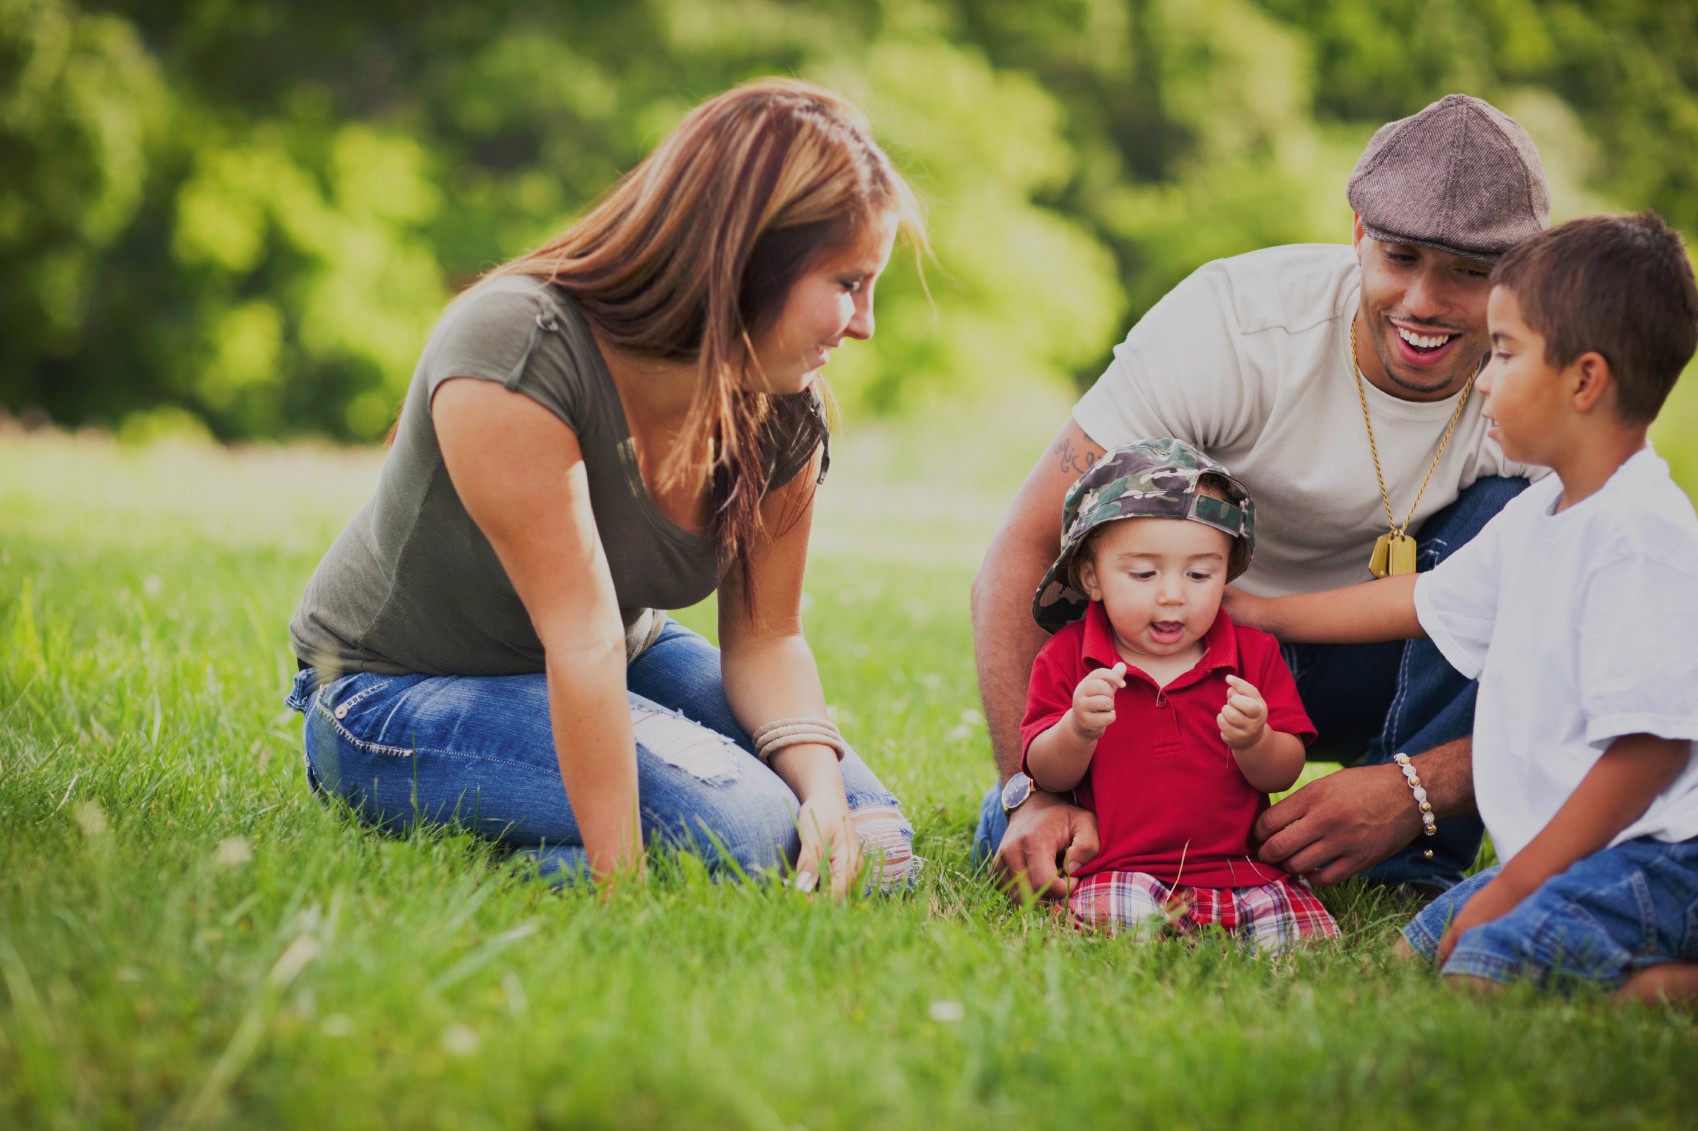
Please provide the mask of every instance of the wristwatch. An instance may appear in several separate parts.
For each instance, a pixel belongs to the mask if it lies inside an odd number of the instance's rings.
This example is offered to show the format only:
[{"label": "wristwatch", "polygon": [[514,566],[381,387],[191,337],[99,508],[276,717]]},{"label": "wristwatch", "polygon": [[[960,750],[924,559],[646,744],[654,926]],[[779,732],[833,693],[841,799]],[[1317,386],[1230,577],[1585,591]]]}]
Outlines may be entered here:
[{"label": "wristwatch", "polygon": [[1010,814],[1028,799],[1037,788],[1029,775],[1022,771],[1012,775],[1004,785],[1001,792],[1001,803],[1006,815]]}]

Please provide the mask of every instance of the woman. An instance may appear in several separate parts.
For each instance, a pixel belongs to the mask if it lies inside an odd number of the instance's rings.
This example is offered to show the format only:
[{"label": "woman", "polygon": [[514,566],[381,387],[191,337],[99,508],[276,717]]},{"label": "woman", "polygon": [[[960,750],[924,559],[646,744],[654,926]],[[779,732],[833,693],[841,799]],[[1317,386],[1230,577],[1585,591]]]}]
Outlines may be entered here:
[{"label": "woman", "polygon": [[[882,861],[884,884],[906,880],[912,833],[890,795],[832,727],[798,614],[814,490],[828,462],[819,375],[833,348],[873,334],[873,291],[899,230],[923,242],[914,198],[853,107],[828,91],[797,81],[763,79],[705,102],[582,218],[549,244],[498,268],[450,306],[422,354],[374,497],[336,541],[311,579],[290,630],[302,668],[289,703],[304,714],[309,780],[375,824],[453,823],[538,856],[545,871],[606,881],[642,869],[644,843],[658,840],[700,852],[714,867],[752,873],[793,863],[804,888],[828,873],[834,894],[847,892],[865,843]],[[657,610],[689,606],[719,588],[719,651]]]}]

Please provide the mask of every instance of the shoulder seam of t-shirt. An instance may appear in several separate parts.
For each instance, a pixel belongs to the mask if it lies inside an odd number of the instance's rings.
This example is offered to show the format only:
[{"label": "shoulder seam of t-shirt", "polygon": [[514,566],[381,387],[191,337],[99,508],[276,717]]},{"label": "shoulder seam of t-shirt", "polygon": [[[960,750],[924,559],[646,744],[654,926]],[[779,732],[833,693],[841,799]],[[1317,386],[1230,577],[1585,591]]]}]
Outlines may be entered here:
[{"label": "shoulder seam of t-shirt", "polygon": [[[538,304],[542,296],[532,287],[522,286],[530,280],[520,277],[507,277],[488,284],[479,283],[458,297],[438,325],[425,352],[431,363],[425,374],[430,391],[448,380],[462,377],[493,381],[512,391],[532,354],[540,337],[542,310]],[[433,357],[439,347],[436,340],[448,324],[470,316],[472,308],[488,302],[505,300],[509,297],[533,310],[526,344],[516,362],[505,370],[496,370],[492,364],[470,357],[463,357],[452,363]],[[519,283],[517,287],[502,284]]]},{"label": "shoulder seam of t-shirt", "polygon": [[[1238,281],[1222,268],[1232,298],[1230,308],[1238,330],[1247,336],[1279,331],[1292,335],[1307,333],[1348,315],[1348,303],[1345,310],[1332,309],[1318,312],[1310,319],[1301,323],[1284,320],[1265,321],[1253,327],[1246,325],[1241,315],[1242,310],[1238,294]],[[1262,250],[1271,253],[1283,252],[1292,249],[1342,248],[1342,245],[1322,244],[1303,244],[1299,245],[1283,245]],[[1222,258],[1211,262],[1206,267],[1226,264],[1230,260]]]},{"label": "shoulder seam of t-shirt", "polygon": [[517,391],[519,383],[534,353],[543,332],[559,330],[558,321],[552,316],[546,297],[539,291],[533,296],[536,309],[525,346],[516,362],[502,378],[501,384],[509,392]]}]

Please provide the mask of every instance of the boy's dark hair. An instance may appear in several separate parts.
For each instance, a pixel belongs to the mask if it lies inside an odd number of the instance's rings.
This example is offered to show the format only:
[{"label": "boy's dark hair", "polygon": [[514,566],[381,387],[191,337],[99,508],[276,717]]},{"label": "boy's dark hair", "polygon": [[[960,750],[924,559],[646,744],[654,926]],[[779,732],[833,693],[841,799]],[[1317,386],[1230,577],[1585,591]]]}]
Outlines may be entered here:
[{"label": "boy's dark hair", "polygon": [[1626,422],[1652,422],[1698,345],[1698,285],[1681,239],[1656,213],[1644,212],[1629,216],[1594,216],[1569,221],[1514,246],[1493,268],[1491,282],[1514,293],[1527,325],[1545,338],[1547,363],[1562,368],[1586,352],[1598,352],[1608,361],[1617,389],[1617,412]]}]

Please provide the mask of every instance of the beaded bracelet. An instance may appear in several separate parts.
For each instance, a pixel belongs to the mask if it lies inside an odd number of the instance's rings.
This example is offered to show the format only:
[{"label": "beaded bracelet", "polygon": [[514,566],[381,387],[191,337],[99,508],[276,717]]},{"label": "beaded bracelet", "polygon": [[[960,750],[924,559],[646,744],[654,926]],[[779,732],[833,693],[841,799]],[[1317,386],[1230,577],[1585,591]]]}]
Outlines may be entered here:
[{"label": "beaded bracelet", "polygon": [[[1430,837],[1437,834],[1436,821],[1426,790],[1422,784],[1416,768],[1407,754],[1400,752],[1393,755],[1393,760],[1402,772],[1412,792],[1420,813],[1424,835]],[[1431,848],[1423,851],[1423,856],[1430,859],[1433,855]]]},{"label": "beaded bracelet", "polygon": [[848,748],[836,726],[828,720],[821,718],[796,717],[778,719],[768,723],[755,731],[752,736],[757,757],[763,762],[768,762],[781,749],[800,744],[820,744],[832,748],[840,762]]}]

